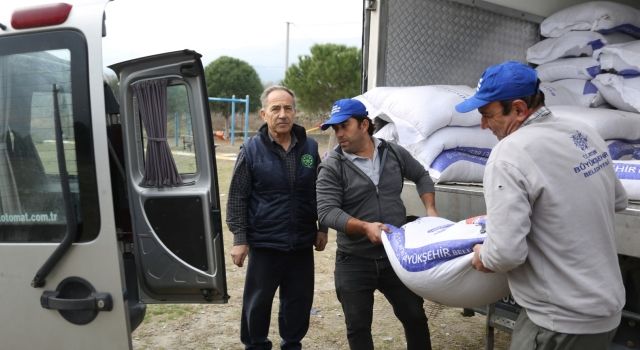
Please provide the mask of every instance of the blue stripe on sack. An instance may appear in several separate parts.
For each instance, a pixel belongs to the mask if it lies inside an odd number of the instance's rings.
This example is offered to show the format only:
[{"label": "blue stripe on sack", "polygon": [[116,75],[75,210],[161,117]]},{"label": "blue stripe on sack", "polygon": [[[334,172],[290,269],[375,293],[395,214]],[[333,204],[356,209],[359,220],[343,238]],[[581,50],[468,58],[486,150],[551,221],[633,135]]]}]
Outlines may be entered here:
[{"label": "blue stripe on sack", "polygon": [[395,255],[402,267],[409,272],[416,272],[425,271],[443,263],[463,255],[471,253],[475,244],[480,244],[484,241],[484,237],[480,237],[472,239],[464,239],[443,241],[416,248],[405,248],[405,230],[386,223],[392,232],[386,234]]},{"label": "blue stripe on sack", "polygon": [[605,45],[604,44],[600,39],[597,39],[587,43],[591,46],[593,50],[596,50],[601,48]]},{"label": "blue stripe on sack", "polygon": [[612,142],[608,145],[609,153],[612,160],[617,160],[626,155],[633,155],[635,150],[635,146],[633,144],[621,141],[617,141]]},{"label": "blue stripe on sack", "polygon": [[[466,161],[471,162],[482,165],[486,165],[487,157],[468,153],[460,150],[457,148],[455,149],[445,150],[437,156],[431,165],[431,168],[441,172],[448,167],[453,164],[459,161]],[[483,155],[490,153],[490,149],[485,149],[475,148],[476,151],[481,150]]]},{"label": "blue stripe on sack", "polygon": [[609,34],[618,32],[630,35],[637,39],[640,39],[640,27],[630,24],[623,24],[618,26],[607,29],[603,29],[597,31],[600,33],[603,34]]},{"label": "blue stripe on sack", "polygon": [[633,69],[626,69],[619,71],[616,73],[626,79],[627,78],[631,78],[635,77],[640,76],[640,71]]},{"label": "blue stripe on sack", "polygon": [[598,89],[594,84],[589,81],[585,81],[585,83],[582,95],[596,94],[598,91]]},{"label": "blue stripe on sack", "polygon": [[640,180],[640,165],[634,164],[627,164],[613,161],[613,166],[616,174],[619,179],[623,180]]},{"label": "blue stripe on sack", "polygon": [[594,66],[586,68],[587,73],[592,77],[594,77],[599,74],[601,73],[601,67],[599,66]]}]

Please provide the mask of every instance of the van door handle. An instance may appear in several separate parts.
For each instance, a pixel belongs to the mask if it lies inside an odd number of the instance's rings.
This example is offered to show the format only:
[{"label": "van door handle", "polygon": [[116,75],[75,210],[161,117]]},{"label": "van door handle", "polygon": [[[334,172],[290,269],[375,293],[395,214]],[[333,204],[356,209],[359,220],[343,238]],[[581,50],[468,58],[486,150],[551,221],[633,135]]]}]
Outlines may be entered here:
[{"label": "van door handle", "polygon": [[57,310],[64,319],[74,324],[81,325],[87,324],[93,321],[101,311],[111,311],[113,308],[113,301],[110,293],[97,292],[93,286],[85,279],[78,277],[68,277],[60,282],[55,291],[48,290],[43,292],[40,299],[41,306],[46,309]]},{"label": "van door handle", "polygon": [[41,304],[44,309],[67,310],[88,310],[111,311],[113,307],[112,299],[110,293],[94,293],[90,296],[85,298],[61,298],[58,291],[44,291],[41,297]]}]

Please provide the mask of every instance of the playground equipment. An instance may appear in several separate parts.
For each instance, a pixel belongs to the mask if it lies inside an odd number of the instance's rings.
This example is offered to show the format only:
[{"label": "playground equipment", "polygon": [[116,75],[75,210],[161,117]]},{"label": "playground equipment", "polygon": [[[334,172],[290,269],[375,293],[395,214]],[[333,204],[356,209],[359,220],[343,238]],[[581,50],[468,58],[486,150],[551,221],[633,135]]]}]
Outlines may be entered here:
[{"label": "playground equipment", "polygon": [[208,98],[209,102],[231,102],[231,120],[229,132],[229,137],[231,145],[234,145],[235,141],[235,107],[237,102],[245,104],[245,118],[243,126],[243,134],[245,141],[248,137],[249,113],[249,95],[246,95],[245,99],[240,99],[235,97],[233,94],[231,98],[213,97]]}]

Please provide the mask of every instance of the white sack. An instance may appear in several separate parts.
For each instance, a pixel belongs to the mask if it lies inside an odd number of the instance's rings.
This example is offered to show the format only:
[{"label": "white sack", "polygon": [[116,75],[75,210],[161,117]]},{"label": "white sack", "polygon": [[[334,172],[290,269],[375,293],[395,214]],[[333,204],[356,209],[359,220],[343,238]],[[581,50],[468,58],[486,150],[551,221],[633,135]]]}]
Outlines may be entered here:
[{"label": "white sack", "polygon": [[600,73],[600,64],[594,57],[577,57],[575,58],[565,58],[559,59],[546,63],[540,65],[536,67],[539,79],[543,82],[550,82],[562,79],[578,79],[589,80]]},{"label": "white sack", "polygon": [[474,89],[468,86],[438,85],[405,87],[392,92],[385,100],[381,110],[394,121],[403,120],[411,124],[425,137],[445,126],[451,125],[458,126],[468,126],[479,125],[481,117],[477,111],[466,113],[457,113],[454,106],[476,93]]},{"label": "white sack", "polygon": [[596,107],[606,102],[596,86],[588,80],[576,79],[563,79],[550,82],[541,82],[540,89],[545,95],[545,103],[547,106],[558,105],[572,105],[586,107]]},{"label": "white sack", "polygon": [[439,217],[422,217],[414,221],[406,224],[401,228],[391,227],[393,232],[382,235],[383,245],[394,270],[402,282],[415,293],[426,299],[453,307],[474,307],[492,303],[508,295],[509,291],[505,273],[484,273],[474,270],[471,264],[473,246],[483,242],[485,237],[483,217],[467,219],[458,223]]},{"label": "white sack", "polygon": [[453,149],[462,147],[467,148],[490,149],[497,144],[498,140],[494,134],[488,129],[482,129],[478,126],[470,127],[456,127],[450,126],[439,129],[423,141],[410,145],[405,147],[427,170],[437,156],[444,150]]},{"label": "white sack", "polygon": [[633,76],[640,75],[640,40],[636,40],[627,43],[608,45],[594,52],[594,56],[599,60],[602,70],[613,70],[616,74],[626,76]]},{"label": "white sack", "polygon": [[628,195],[628,199],[633,200],[640,200],[640,160],[619,160],[617,161],[613,161],[613,166],[615,170],[617,176],[620,180]]},{"label": "white sack", "polygon": [[543,64],[565,57],[569,57],[592,56],[594,51],[604,46],[607,42],[605,38],[602,34],[588,31],[582,32],[569,32],[557,38],[547,38],[535,44],[527,49],[526,58],[528,62],[536,64]]},{"label": "white sack", "polygon": [[601,74],[592,80],[593,83],[599,90],[606,102],[621,110],[632,112],[640,112],[640,77],[633,77],[627,78],[617,75],[608,73],[606,74]]},{"label": "white sack", "polygon": [[640,147],[640,140],[638,140],[634,143],[623,140],[607,140],[608,151],[611,159],[614,160],[627,160],[636,159],[635,156],[639,153]]},{"label": "white sack", "polygon": [[434,161],[429,169],[429,174],[436,183],[454,182],[461,183],[482,183],[486,163],[491,150],[489,149],[476,149],[474,153],[470,153],[468,149],[455,149],[443,151]]},{"label": "white sack", "polygon": [[375,133],[374,134],[373,136],[377,138],[383,139],[390,142],[398,144],[398,135],[395,124],[393,123],[388,123]]},{"label": "white sack", "polygon": [[589,125],[597,131],[603,139],[607,140],[612,139],[635,140],[640,139],[640,114],[618,110],[597,108],[590,108],[575,106],[548,106],[556,117],[585,123]]},{"label": "white sack", "polygon": [[361,95],[352,98],[362,102],[367,110],[369,118],[373,119],[381,113],[381,108],[385,100],[390,94],[399,89],[403,89],[400,87],[377,87],[368,91]]},{"label": "white sack", "polygon": [[547,17],[540,25],[541,35],[547,37],[558,37],[567,32],[573,30],[609,32],[621,31],[638,37],[640,33],[640,11],[628,5],[606,1],[593,1],[569,7],[555,13]]},{"label": "white sack", "polygon": [[423,140],[436,130],[448,125],[459,125],[464,126],[479,125],[481,116],[477,111],[462,114],[455,111],[455,105],[474,94],[475,90],[467,86],[431,85],[429,86],[397,87],[378,87],[371,90],[362,95],[353,97],[363,102],[368,111],[371,118],[380,117],[395,124],[399,144],[405,147]]}]

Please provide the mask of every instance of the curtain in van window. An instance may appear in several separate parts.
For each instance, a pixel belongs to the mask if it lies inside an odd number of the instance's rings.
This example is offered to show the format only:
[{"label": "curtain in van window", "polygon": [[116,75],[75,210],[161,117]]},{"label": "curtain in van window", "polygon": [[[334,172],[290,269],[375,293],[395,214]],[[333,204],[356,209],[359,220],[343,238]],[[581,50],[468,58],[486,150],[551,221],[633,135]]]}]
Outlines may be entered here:
[{"label": "curtain in van window", "polygon": [[144,176],[140,186],[151,187],[177,186],[183,183],[179,174],[167,140],[167,91],[168,79],[157,79],[138,82],[132,86],[138,105],[139,110],[147,136],[147,148],[145,156],[145,167]]}]

